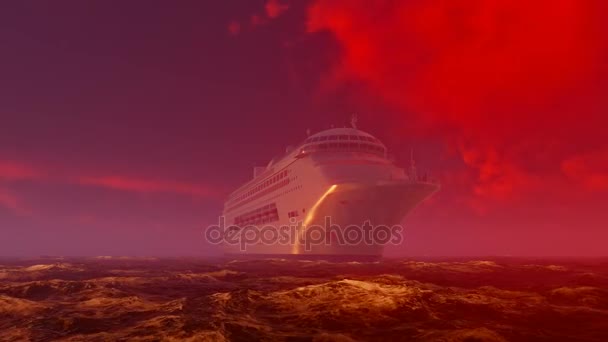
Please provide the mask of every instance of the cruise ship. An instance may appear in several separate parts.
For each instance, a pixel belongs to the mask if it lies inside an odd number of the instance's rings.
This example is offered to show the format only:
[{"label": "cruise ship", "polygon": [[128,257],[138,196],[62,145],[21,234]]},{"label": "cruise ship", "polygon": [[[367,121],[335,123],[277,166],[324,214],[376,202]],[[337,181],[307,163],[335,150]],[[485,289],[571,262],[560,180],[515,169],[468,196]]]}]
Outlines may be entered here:
[{"label": "cruise ship", "polygon": [[[229,255],[254,256],[332,256],[381,257],[386,243],[350,239],[348,243],[335,236],[327,236],[322,243],[307,244],[304,237],[309,227],[316,227],[317,239],[321,229],[327,229],[328,218],[334,230],[345,229],[352,225],[360,227],[367,223],[375,227],[381,225],[392,227],[399,224],[412,209],[439,189],[439,185],[425,176],[418,177],[413,159],[407,172],[393,163],[384,144],[372,135],[356,128],[356,120],[351,120],[351,127],[329,129],[310,135],[296,147],[288,147],[283,155],[274,158],[264,167],[254,167],[252,179],[230,194],[224,206],[223,216],[230,236],[237,237],[247,227],[264,231],[265,239],[250,239],[256,234],[250,234],[248,244],[236,243],[237,238],[223,244],[224,252]],[[281,227],[290,233],[289,239],[276,240]]]}]

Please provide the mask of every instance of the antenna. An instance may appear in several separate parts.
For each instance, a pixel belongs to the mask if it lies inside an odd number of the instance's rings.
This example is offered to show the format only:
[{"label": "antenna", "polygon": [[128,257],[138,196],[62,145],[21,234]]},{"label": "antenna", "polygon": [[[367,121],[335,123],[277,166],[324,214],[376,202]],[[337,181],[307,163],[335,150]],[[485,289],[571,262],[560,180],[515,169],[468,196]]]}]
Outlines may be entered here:
[{"label": "antenna", "polygon": [[414,182],[418,181],[418,179],[416,167],[414,157],[414,150],[415,149],[411,148],[410,158],[410,162],[409,175],[410,181]]},{"label": "antenna", "polygon": [[357,125],[358,119],[356,114],[353,114],[351,117],[351,118],[350,122],[352,127],[356,129],[357,127]]},{"label": "antenna", "polygon": [[411,167],[415,167],[414,153],[414,149],[412,148],[411,147],[410,160],[410,165]]}]

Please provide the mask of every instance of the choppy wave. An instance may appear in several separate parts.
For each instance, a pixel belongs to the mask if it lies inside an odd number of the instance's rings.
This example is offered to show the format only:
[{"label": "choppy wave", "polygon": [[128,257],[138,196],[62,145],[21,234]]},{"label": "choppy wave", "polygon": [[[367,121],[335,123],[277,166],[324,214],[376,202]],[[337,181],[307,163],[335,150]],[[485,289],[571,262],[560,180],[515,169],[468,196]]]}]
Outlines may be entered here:
[{"label": "choppy wave", "polygon": [[64,258],[60,260],[0,260],[0,340],[66,341],[115,340],[170,341],[250,341],[254,340],[333,341],[387,340],[396,341],[506,341],[519,340],[542,341],[566,340],[581,341],[608,341],[608,261],[548,261],[508,259],[500,260],[387,260],[373,263],[289,260],[281,259],[255,260],[222,260],[113,258],[74,259]]}]

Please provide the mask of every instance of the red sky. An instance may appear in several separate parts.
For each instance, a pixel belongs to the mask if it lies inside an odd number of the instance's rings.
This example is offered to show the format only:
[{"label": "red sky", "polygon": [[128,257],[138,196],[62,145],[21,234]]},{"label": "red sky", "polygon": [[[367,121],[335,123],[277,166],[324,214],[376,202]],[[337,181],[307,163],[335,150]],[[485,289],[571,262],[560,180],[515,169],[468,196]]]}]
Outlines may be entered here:
[{"label": "red sky", "polygon": [[0,104],[0,255],[63,254],[202,254],[215,252],[202,241],[201,230],[219,214],[225,194],[250,177],[252,165],[263,165],[286,145],[300,142],[306,129],[317,130],[346,123],[352,112],[359,114],[361,128],[382,138],[403,165],[414,146],[420,167],[441,180],[443,191],[419,208],[406,223],[406,244],[388,251],[394,255],[604,255],[608,232],[608,147],[605,131],[608,124],[608,26],[602,16],[608,9],[600,0],[476,1],[286,1],[166,2],[158,0],[139,5],[108,1],[66,1],[59,4],[14,4],[0,14],[4,27],[0,32],[3,49],[0,60],[2,94]]}]

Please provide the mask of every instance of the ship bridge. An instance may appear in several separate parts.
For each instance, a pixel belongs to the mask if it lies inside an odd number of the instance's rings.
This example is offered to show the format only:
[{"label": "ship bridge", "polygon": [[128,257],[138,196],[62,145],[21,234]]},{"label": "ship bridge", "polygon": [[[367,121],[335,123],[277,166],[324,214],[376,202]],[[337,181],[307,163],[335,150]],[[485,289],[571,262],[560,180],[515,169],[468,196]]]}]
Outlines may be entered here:
[{"label": "ship bridge", "polygon": [[378,139],[371,135],[355,128],[334,128],[328,130],[322,131],[311,136],[304,141],[300,147],[300,153],[305,154],[318,151],[344,151],[370,153],[386,157],[386,147]]}]

